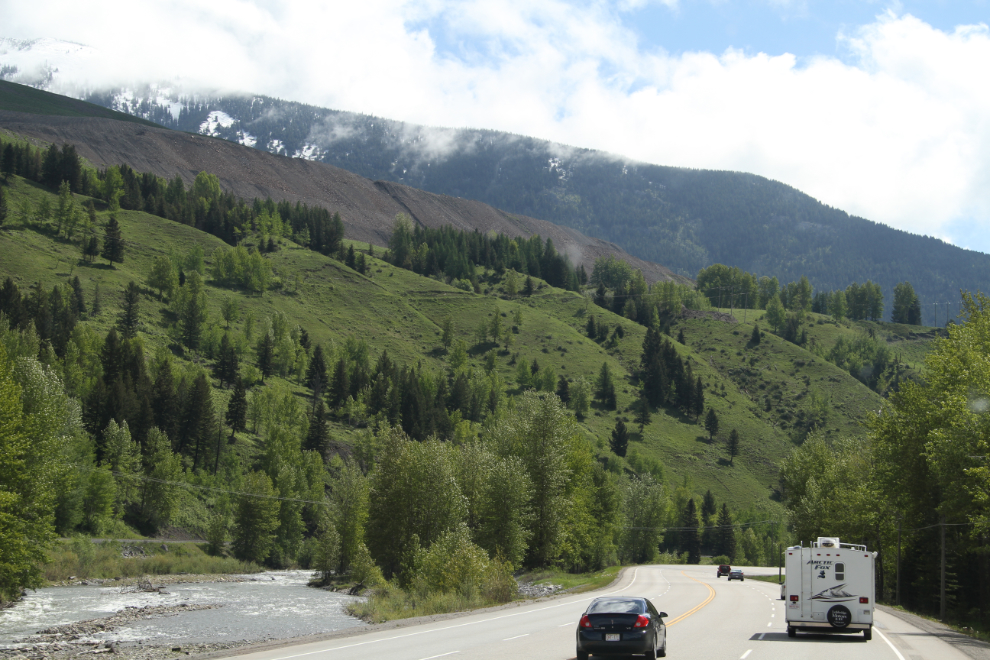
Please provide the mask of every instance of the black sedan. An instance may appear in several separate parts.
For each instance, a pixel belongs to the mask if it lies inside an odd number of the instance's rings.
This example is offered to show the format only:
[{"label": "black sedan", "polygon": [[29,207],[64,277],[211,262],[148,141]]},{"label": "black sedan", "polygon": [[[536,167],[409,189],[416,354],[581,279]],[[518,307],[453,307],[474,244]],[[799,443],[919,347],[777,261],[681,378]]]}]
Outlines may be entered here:
[{"label": "black sedan", "polygon": [[607,596],[594,599],[580,619],[576,635],[578,660],[587,660],[590,655],[601,656],[624,655],[644,655],[650,659],[666,656],[666,629],[662,619],[668,615],[664,612],[659,612],[648,599],[640,597],[615,597]]}]

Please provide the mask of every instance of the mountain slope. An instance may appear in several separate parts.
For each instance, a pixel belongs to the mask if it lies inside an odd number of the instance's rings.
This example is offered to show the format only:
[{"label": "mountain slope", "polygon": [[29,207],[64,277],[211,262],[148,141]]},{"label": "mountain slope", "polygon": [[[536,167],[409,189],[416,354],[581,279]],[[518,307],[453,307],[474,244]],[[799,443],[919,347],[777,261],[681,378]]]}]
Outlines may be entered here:
[{"label": "mountain slope", "polygon": [[988,255],[955,247],[938,239],[910,234],[831,208],[789,186],[754,175],[736,172],[692,170],[633,162],[620,156],[495,131],[440,129],[278,100],[262,96],[170,98],[167,106],[157,103],[160,93],[153,86],[135,95],[118,89],[89,95],[88,100],[183,130],[209,134],[277,153],[330,163],[369,178],[393,181],[437,193],[476,199],[508,211],[548,220],[615,243],[637,257],[664,264],[679,274],[694,277],[700,268],[719,262],[790,282],[807,275],[817,290],[844,289],[851,281],[881,283],[890,312],[894,284],[910,280],[921,299],[925,323],[935,323],[933,304],[958,300],[959,289],[986,290],[990,259]]},{"label": "mountain slope", "polygon": [[575,266],[583,264],[589,273],[596,258],[610,254],[628,261],[635,268],[641,269],[648,281],[689,281],[659,265],[630,256],[612,243],[587,237],[576,230],[529,217],[506,213],[481,202],[435,194],[388,182],[374,182],[342,169],[309,160],[280,157],[221,140],[167,129],[100,118],[59,116],[0,111],[0,126],[12,133],[58,145],[65,143],[74,144],[80,155],[99,167],[125,163],[139,172],[149,172],[169,178],[179,175],[188,184],[203,170],[217,175],[224,188],[245,199],[269,197],[323,207],[341,214],[349,238],[385,246],[397,213],[406,213],[425,227],[455,226],[460,229],[527,237],[537,234],[553,241],[559,252],[568,254]]}]

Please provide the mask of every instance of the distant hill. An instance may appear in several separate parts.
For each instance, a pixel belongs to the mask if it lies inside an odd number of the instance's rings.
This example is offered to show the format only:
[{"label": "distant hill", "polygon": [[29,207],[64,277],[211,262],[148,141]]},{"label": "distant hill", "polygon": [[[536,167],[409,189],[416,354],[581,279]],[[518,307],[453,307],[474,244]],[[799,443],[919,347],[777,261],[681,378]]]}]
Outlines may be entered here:
[{"label": "distant hill", "polygon": [[844,289],[850,282],[871,280],[883,286],[888,319],[896,283],[910,280],[921,299],[925,323],[933,324],[936,301],[944,325],[945,302],[959,300],[959,290],[988,290],[989,255],[955,247],[935,238],[914,235],[836,210],[785,184],[740,172],[693,170],[640,163],[615,155],[495,131],[440,129],[278,100],[265,96],[173,98],[161,103],[161,91],[149,88],[143,92],[117,90],[87,96],[90,101],[182,130],[208,134],[271,152],[333,164],[373,180],[388,180],[436,193],[478,200],[507,211],[557,223],[614,243],[637,257],[663,264],[679,274],[695,278],[700,268],[719,262],[788,282],[807,275],[817,290]]}]

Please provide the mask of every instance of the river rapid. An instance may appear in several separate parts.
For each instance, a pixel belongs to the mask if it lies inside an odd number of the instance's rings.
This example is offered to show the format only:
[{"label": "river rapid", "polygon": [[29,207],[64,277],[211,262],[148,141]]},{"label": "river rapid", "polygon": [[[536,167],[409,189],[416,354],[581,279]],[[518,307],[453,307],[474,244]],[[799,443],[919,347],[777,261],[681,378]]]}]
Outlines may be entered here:
[{"label": "river rapid", "polygon": [[[187,647],[202,644],[237,644],[325,633],[367,625],[346,613],[345,606],[359,598],[305,586],[312,571],[275,571],[241,576],[239,581],[171,584],[160,593],[140,591],[131,587],[87,586],[50,587],[31,592],[13,607],[0,611],[0,649],[8,651],[37,647],[39,641],[50,642],[51,638],[39,637],[39,632],[95,619],[113,618],[117,620],[105,630],[94,630],[98,626],[82,626],[65,634],[76,637],[74,643],[129,646],[142,645]],[[130,612],[137,616],[119,616]],[[155,608],[140,611],[133,608]]]}]

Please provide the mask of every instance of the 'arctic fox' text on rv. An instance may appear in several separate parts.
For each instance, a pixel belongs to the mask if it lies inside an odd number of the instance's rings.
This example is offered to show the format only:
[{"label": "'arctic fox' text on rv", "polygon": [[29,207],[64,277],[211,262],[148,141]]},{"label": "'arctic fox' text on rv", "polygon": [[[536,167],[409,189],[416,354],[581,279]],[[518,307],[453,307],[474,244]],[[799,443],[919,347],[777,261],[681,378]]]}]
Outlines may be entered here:
[{"label": "'arctic fox' text on rv", "polygon": [[794,546],[787,549],[785,594],[787,634],[793,638],[797,631],[823,633],[854,633],[862,631],[867,640],[871,639],[875,596],[874,567],[876,552],[868,552],[865,545],[843,544],[838,538],[820,537],[810,547]]}]

